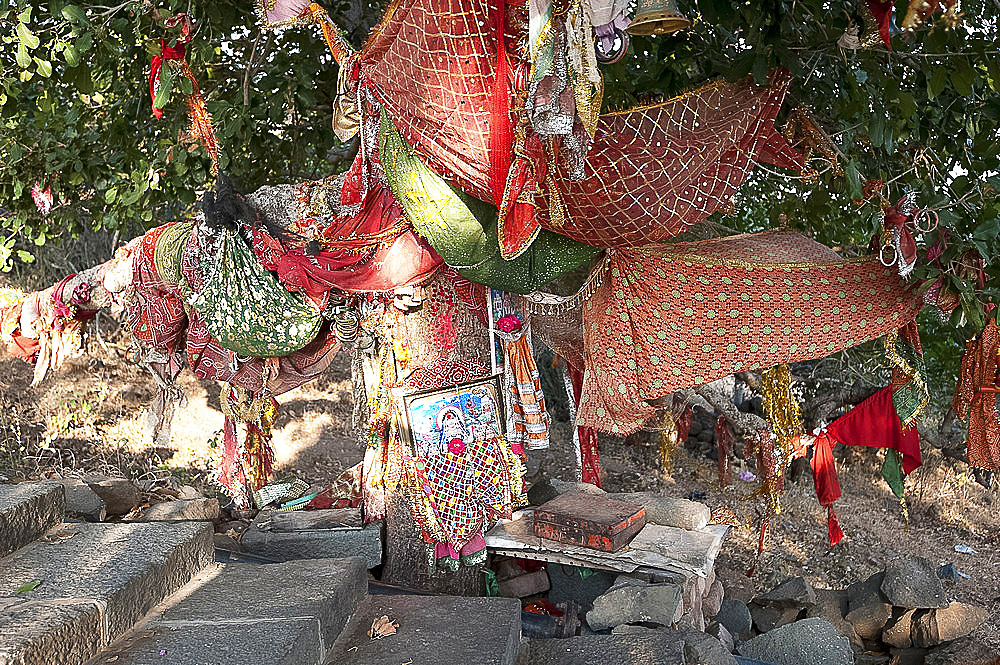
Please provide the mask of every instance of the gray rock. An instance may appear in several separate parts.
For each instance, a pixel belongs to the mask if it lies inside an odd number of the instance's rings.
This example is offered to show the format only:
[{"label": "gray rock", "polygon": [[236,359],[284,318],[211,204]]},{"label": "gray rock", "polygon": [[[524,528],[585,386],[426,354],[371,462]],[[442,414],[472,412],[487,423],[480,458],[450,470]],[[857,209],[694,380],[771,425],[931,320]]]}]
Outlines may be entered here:
[{"label": "gray rock", "polygon": [[869,604],[874,600],[884,603],[889,604],[888,600],[882,592],[881,588],[885,575],[884,571],[873,574],[865,580],[853,583],[847,587],[848,603],[848,611],[851,611],[863,605]]},{"label": "gray rock", "polygon": [[872,602],[850,611],[845,618],[853,627],[859,637],[869,640],[878,639],[889,620],[892,614],[892,606],[884,603]]},{"label": "gray rock", "polygon": [[799,607],[761,606],[755,603],[751,603],[749,607],[751,615],[753,618],[753,623],[758,632],[765,633],[770,631],[777,627],[786,625],[795,622],[802,611]]},{"label": "gray rock", "polygon": [[914,647],[931,647],[967,636],[988,618],[989,614],[983,609],[963,603],[952,602],[945,608],[933,609],[921,614],[917,614],[913,620],[913,624],[911,636]]},{"label": "gray rock", "polygon": [[608,494],[609,498],[631,503],[636,503],[643,506],[646,512],[647,523],[664,525],[689,530],[694,530],[702,528],[707,524],[711,516],[711,511],[705,504],[680,498],[669,497],[655,494],[650,492],[637,492],[635,493],[616,493]]},{"label": "gray rock", "polygon": [[925,665],[925,661],[927,649],[919,648],[898,648],[892,647],[889,649],[891,657],[890,665]]},{"label": "gray rock", "polygon": [[549,479],[550,486],[560,495],[570,492],[580,492],[599,495],[604,495],[607,493],[602,489],[593,484],[582,482],[568,482],[560,480],[556,478]]},{"label": "gray rock", "polygon": [[211,521],[217,519],[221,513],[218,499],[212,498],[202,498],[202,499],[166,501],[152,505],[142,515],[141,520],[150,522],[159,521]]},{"label": "gray rock", "polygon": [[645,586],[623,586],[612,589],[595,600],[593,609],[586,615],[588,623],[592,629],[599,630],[627,623],[646,622],[668,626],[677,623],[683,610],[681,587],[673,584],[658,584]]},{"label": "gray rock", "polygon": [[573,600],[579,603],[585,612],[591,608],[595,599],[609,590],[616,580],[615,574],[608,571],[589,569],[568,565],[551,565],[547,566],[551,587],[549,594],[549,602],[558,603]]},{"label": "gray rock", "polygon": [[854,656],[849,641],[838,634],[832,624],[822,618],[808,618],[775,629],[741,644],[737,648],[740,655],[778,665],[854,665]]},{"label": "gray rock", "polygon": [[746,604],[736,599],[726,598],[722,603],[719,612],[715,615],[715,620],[726,627],[730,634],[739,639],[743,640],[751,638],[753,624],[750,612]]},{"label": "gray rock", "polygon": [[186,500],[198,499],[205,497],[202,493],[192,486],[188,485],[182,485],[177,490],[179,495],[178,498]]},{"label": "gray rock", "polygon": [[[529,640],[518,662],[533,665],[681,665],[685,663],[684,641],[676,630],[648,630],[641,634],[623,635],[591,635],[560,639]],[[478,659],[467,662],[483,662]],[[404,663],[405,659],[398,662]]]},{"label": "gray rock", "polygon": [[75,479],[61,479],[54,482],[62,486],[65,494],[65,506],[67,514],[92,522],[103,522],[107,515],[107,507],[103,500],[88,484],[81,480]]},{"label": "gray rock", "polygon": [[214,544],[215,548],[231,552],[241,552],[241,546],[235,539],[228,535],[219,533],[215,533],[214,536]]},{"label": "gray rock", "polygon": [[925,661],[925,665],[1000,665],[1000,651],[990,647],[977,638],[969,636],[947,644],[929,649]]},{"label": "gray rock", "polygon": [[285,512],[262,511],[241,538],[241,547],[244,552],[279,561],[289,561],[301,559],[336,558],[358,556],[363,558],[370,569],[382,563],[382,526],[380,522],[374,522],[362,527],[359,509]]},{"label": "gray rock", "polygon": [[[521,611],[519,600],[503,598],[428,596],[369,596],[358,608],[336,642],[329,648],[327,665],[381,665],[411,662],[415,665],[446,661],[450,663],[478,663],[493,665],[513,665],[520,647]],[[400,626],[396,635],[373,641],[368,635],[373,619],[386,615]],[[551,639],[540,641],[564,643],[569,640]]]},{"label": "gray rock", "polygon": [[31,483],[24,483],[13,485],[0,485],[0,556],[26,545],[63,519],[65,507],[64,492],[60,486],[51,484]]},{"label": "gray rock", "polygon": [[847,590],[849,611],[844,617],[854,628],[858,636],[863,639],[874,640],[880,638],[882,631],[892,615],[892,606],[881,590],[885,575],[882,571],[862,581],[851,584]]},{"label": "gray rock", "polygon": [[735,652],[735,646],[736,640],[734,637],[723,624],[716,622],[712,622],[706,630],[706,633],[714,637],[719,640],[729,653]]},{"label": "gray rock", "polygon": [[947,608],[948,602],[941,581],[937,574],[937,568],[931,561],[922,557],[900,557],[891,562],[887,567],[881,589],[892,605],[909,609],[924,608]]},{"label": "gray rock", "polygon": [[[13,653],[24,663],[54,663],[78,665],[93,657],[104,643],[104,634],[113,639],[125,633],[153,607],[213,560],[212,527],[204,524],[77,524],[60,526],[53,530],[51,540],[34,542],[0,560],[0,654]],[[37,579],[42,583],[26,594],[14,594],[20,585]]]},{"label": "gray rock", "polygon": [[685,665],[736,665],[736,660],[730,652],[719,639],[703,632],[689,630],[682,633],[684,644]]},{"label": "gray rock", "polygon": [[848,610],[848,598],[846,590],[838,590],[816,589],[817,604],[807,609],[807,618],[817,617],[825,619],[831,623],[840,635],[849,639],[853,648],[857,651],[863,650],[863,644],[852,623],[848,622],[844,617]]},{"label": "gray rock", "polygon": [[703,598],[702,605],[703,614],[707,620],[714,617],[719,613],[724,597],[724,588],[720,580],[716,579],[711,585]]},{"label": "gray rock", "polygon": [[549,578],[544,568],[530,573],[526,573],[500,581],[498,585],[498,595],[502,597],[515,598],[523,598],[548,591],[550,587]]},{"label": "gray rock", "polygon": [[754,599],[754,603],[761,605],[769,605],[783,607],[810,607],[816,604],[817,598],[812,586],[802,577],[797,576],[786,580],[770,591]]},{"label": "gray rock", "polygon": [[809,608],[807,612],[809,616],[819,616],[826,618],[829,616],[839,616],[842,620],[849,610],[849,602],[847,590],[835,589],[813,589],[816,596],[816,605]]},{"label": "gray rock", "polygon": [[137,488],[128,480],[121,478],[108,478],[96,480],[92,479],[86,481],[88,486],[103,500],[107,510],[107,515],[116,516],[127,514],[139,506],[139,493]]}]

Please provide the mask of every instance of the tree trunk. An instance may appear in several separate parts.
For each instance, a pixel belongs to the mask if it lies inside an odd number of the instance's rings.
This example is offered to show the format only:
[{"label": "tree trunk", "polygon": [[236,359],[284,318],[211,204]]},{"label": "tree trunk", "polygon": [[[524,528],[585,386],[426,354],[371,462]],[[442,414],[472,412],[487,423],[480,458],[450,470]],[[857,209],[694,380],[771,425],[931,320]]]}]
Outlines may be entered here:
[{"label": "tree trunk", "polygon": [[[454,385],[464,373],[469,380],[490,375],[490,334],[458,297],[452,284],[446,277],[439,275],[423,288],[421,305],[402,312],[389,303],[382,312],[366,323],[379,338],[379,344],[383,350],[389,345],[396,376],[384,378],[397,384],[411,382],[404,391],[412,393]],[[439,571],[433,576],[429,575],[425,545],[410,510],[406,487],[402,486],[386,498],[386,543],[382,582],[423,591],[459,595],[484,595],[485,579],[483,567],[461,566],[458,572]],[[360,431],[366,432],[370,415],[365,408],[356,411],[356,423]],[[430,367],[444,364],[464,369],[442,373],[425,371]],[[413,454],[405,440],[404,449]]]}]

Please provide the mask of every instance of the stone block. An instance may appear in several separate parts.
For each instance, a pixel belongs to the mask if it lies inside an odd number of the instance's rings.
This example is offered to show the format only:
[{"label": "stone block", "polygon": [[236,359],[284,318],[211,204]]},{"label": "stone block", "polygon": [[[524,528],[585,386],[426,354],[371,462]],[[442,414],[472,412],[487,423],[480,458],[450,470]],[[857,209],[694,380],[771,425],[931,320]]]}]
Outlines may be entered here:
[{"label": "stone block", "polygon": [[340,510],[297,511],[286,513],[263,511],[241,538],[241,547],[243,552],[278,561],[289,561],[303,559],[358,557],[364,559],[368,568],[374,568],[382,563],[382,523],[374,522],[362,527],[357,509]]},{"label": "stone block", "polygon": [[659,495],[649,492],[638,492],[634,493],[612,493],[607,496],[613,499],[642,505],[646,512],[646,519],[648,523],[670,526],[687,530],[696,530],[706,526],[711,516],[711,510],[704,504],[690,500]]},{"label": "stone block", "polygon": [[548,591],[550,587],[548,575],[544,568],[531,573],[523,574],[500,581],[498,587],[499,596],[511,598],[523,598]]},{"label": "stone block", "polygon": [[138,507],[140,498],[138,489],[129,480],[122,478],[106,478],[104,479],[90,479],[86,481],[89,488],[95,492],[103,501],[106,507],[107,515],[116,516],[127,514]]},{"label": "stone block", "polygon": [[362,559],[314,560],[262,565],[238,564],[212,564],[155,609],[147,622],[112,645],[106,653],[122,665],[227,665],[231,663],[251,663],[265,665],[322,665],[327,659],[329,646],[333,644],[366,594],[368,576]]},{"label": "stone block", "polygon": [[801,577],[793,577],[786,580],[770,591],[754,599],[754,603],[761,605],[767,605],[785,607],[810,607],[816,604],[817,598],[815,593],[808,581]]},{"label": "stone block", "polygon": [[943,608],[948,606],[948,601],[940,579],[937,575],[937,567],[928,559],[921,557],[907,557],[896,558],[887,566],[884,579],[881,585],[881,590],[892,605],[908,609],[931,608]]},{"label": "stone block", "polygon": [[736,665],[736,661],[731,652],[719,639],[704,632],[690,630],[681,632],[684,646],[685,665]]},{"label": "stone block", "polygon": [[898,648],[907,648],[913,646],[911,637],[914,615],[918,612],[925,613],[916,609],[906,610],[902,608],[897,608],[893,611],[893,615],[883,630],[882,635],[882,641],[887,645]]},{"label": "stone block", "polygon": [[961,638],[969,634],[988,618],[988,612],[980,608],[964,603],[952,602],[945,608],[933,609],[915,616],[911,635],[914,647],[929,647]]},{"label": "stone block", "polygon": [[830,623],[820,618],[808,618],[775,629],[741,644],[737,648],[740,655],[776,665],[854,665],[854,655],[848,640],[838,634]]},{"label": "stone block", "polygon": [[683,611],[681,587],[668,583],[642,586],[627,585],[614,588],[595,600],[593,609],[586,616],[589,626],[594,630],[600,630],[628,623],[645,622],[669,626],[680,620]]},{"label": "stone block", "polygon": [[[57,526],[48,541],[36,541],[0,561],[0,655],[15,653],[26,663],[76,665],[88,661],[106,641],[122,635],[135,624],[155,605],[211,562],[214,552],[211,526],[202,524],[169,525],[163,524],[79,524]],[[27,594],[15,594],[20,585],[35,580],[42,582]],[[27,615],[34,617],[29,625],[26,620]],[[10,613],[19,618],[10,620]]]},{"label": "stone block", "polygon": [[0,663],[7,665],[76,664],[86,662],[103,647],[102,635],[102,625],[99,606],[92,602],[35,601],[24,598],[0,598]]},{"label": "stone block", "polygon": [[[361,604],[340,636],[329,651],[327,665],[384,665],[396,663],[430,664],[443,662],[485,665],[514,665],[520,645],[521,619],[521,605],[516,599],[498,598],[439,596],[400,596],[370,596]],[[399,626],[397,634],[373,641],[368,634],[374,619],[385,615]],[[543,640],[562,643],[567,640]]]},{"label": "stone block", "polygon": [[863,650],[863,643],[852,623],[848,622],[844,617],[848,610],[848,598],[846,590],[836,590],[816,589],[817,604],[807,609],[806,614],[807,618],[817,617],[825,619],[831,623],[840,635],[849,639],[853,648],[857,651]]},{"label": "stone block", "polygon": [[212,521],[219,518],[220,512],[220,506],[217,498],[202,498],[198,499],[167,501],[155,504],[146,509],[139,520],[148,522],[201,521]]},{"label": "stone block", "polygon": [[797,620],[802,610],[797,607],[763,606],[752,603],[749,607],[750,612],[753,619],[753,623],[758,632],[765,633],[770,631],[777,627],[793,623]]},{"label": "stone block", "polygon": [[0,556],[5,555],[29,543],[43,534],[55,524],[62,522],[65,510],[64,494],[60,486],[45,483],[0,484]]},{"label": "stone block", "polygon": [[564,639],[530,640],[526,646],[524,657],[518,661],[531,665],[685,665],[684,647],[685,643],[678,630],[648,630],[641,634],[609,635],[589,635]]},{"label": "stone block", "polygon": [[848,612],[852,611],[857,608],[871,603],[875,601],[887,604],[891,604],[882,592],[881,587],[885,576],[885,572],[879,572],[870,576],[865,580],[853,583],[847,587],[848,603]]},{"label": "stone block", "polygon": [[103,522],[107,515],[107,508],[102,498],[84,481],[77,479],[62,479],[54,482],[63,487],[65,498],[65,511],[67,515],[91,522]]}]

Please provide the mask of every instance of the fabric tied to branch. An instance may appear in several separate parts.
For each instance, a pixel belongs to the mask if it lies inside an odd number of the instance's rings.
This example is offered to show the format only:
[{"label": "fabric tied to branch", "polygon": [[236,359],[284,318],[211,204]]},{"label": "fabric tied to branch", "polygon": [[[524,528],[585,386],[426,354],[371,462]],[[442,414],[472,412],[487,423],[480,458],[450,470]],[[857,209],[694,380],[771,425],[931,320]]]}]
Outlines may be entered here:
[{"label": "fabric tied to branch", "polygon": [[609,255],[603,267],[603,280],[583,306],[586,370],[578,423],[623,435],[637,430],[655,411],[652,400],[738,372],[822,357],[884,335],[914,319],[921,306],[920,295],[893,271],[882,266],[876,257],[842,261],[833,251],[797,233],[781,230],[762,233],[639,249],[619,249]]},{"label": "fabric tied to branch", "polygon": [[952,407],[958,417],[969,421],[967,443],[968,458],[970,466],[988,469],[1000,469],[1000,419],[998,405],[1000,393],[996,391],[998,356],[1000,349],[1000,329],[995,322],[993,314],[989,314],[984,330],[968,341],[962,361]]},{"label": "fabric tied to branch", "polygon": [[[155,100],[160,84],[160,74],[164,60],[184,60],[186,53],[186,49],[184,43],[179,43],[172,47],[167,46],[166,40],[161,40],[161,54],[153,57],[150,65],[149,82],[149,88],[151,100]],[[162,117],[163,113],[162,109],[158,108],[154,105],[152,109],[153,115],[158,119]]]},{"label": "fabric tied to branch", "polygon": [[490,204],[456,192],[446,182],[423,163],[418,155],[410,149],[387,114],[383,112],[381,120],[380,157],[390,188],[418,233],[425,238],[438,254],[463,277],[471,281],[512,293],[527,293],[593,259],[600,250],[552,233],[542,232],[528,251],[507,262],[500,256],[496,227],[496,212]]}]

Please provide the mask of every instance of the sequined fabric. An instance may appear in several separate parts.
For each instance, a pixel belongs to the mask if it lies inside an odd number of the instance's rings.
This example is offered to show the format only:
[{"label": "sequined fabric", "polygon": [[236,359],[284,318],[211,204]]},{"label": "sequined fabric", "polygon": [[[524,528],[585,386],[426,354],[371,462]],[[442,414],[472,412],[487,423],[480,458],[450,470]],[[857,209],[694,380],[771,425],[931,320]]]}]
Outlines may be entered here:
[{"label": "sequined fabric", "polygon": [[916,290],[874,257],[839,261],[831,250],[790,230],[772,232],[644,249],[619,249],[608,257],[603,283],[583,306],[586,370],[578,423],[622,434],[633,432],[654,412],[648,402],[680,389],[701,385],[733,373],[826,356],[895,330],[914,318],[922,305]]},{"label": "sequined fabric", "polygon": [[1000,329],[990,315],[983,331],[968,342],[961,364],[961,368],[953,402],[953,409],[960,418],[969,420],[967,445],[969,466],[1000,470],[1000,420],[997,397],[1000,393],[980,390],[994,388],[997,380],[998,353],[1000,349]]}]

